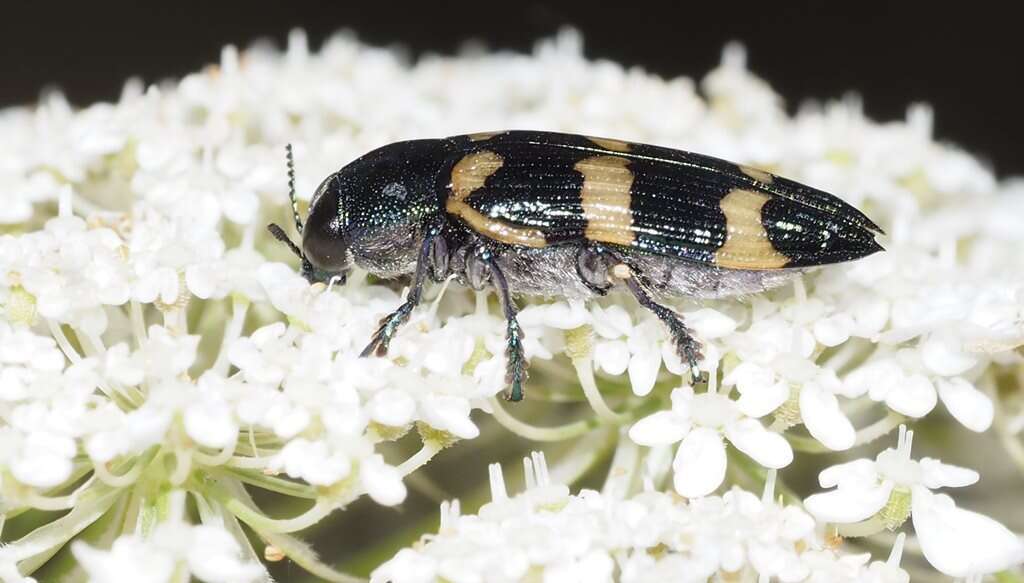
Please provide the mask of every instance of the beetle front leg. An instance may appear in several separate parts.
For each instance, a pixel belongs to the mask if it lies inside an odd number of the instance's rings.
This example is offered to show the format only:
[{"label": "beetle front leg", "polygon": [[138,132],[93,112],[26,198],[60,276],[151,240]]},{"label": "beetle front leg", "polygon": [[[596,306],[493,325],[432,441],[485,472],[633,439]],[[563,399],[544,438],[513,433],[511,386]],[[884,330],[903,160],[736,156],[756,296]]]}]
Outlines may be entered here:
[{"label": "beetle front leg", "polygon": [[698,366],[698,361],[702,358],[700,341],[695,338],[685,324],[682,316],[673,310],[656,302],[645,288],[642,281],[642,275],[624,263],[620,263],[611,268],[612,274],[617,278],[622,279],[630,291],[641,305],[656,315],[667,327],[671,338],[681,359],[690,367],[692,382],[696,382],[702,378],[701,372]]},{"label": "beetle front leg", "polygon": [[524,394],[523,386],[528,376],[523,342],[524,334],[517,319],[517,308],[511,294],[507,279],[492,253],[485,248],[478,248],[468,257],[467,278],[472,287],[481,286],[488,279],[497,292],[501,303],[506,321],[506,388],[503,394],[504,399],[514,402],[522,401]]},{"label": "beetle front leg", "polygon": [[[409,319],[412,312],[421,300],[423,288],[428,278],[438,279],[441,270],[447,270],[447,248],[446,241],[438,228],[429,232],[422,243],[410,289],[405,302],[394,311],[382,319],[370,342],[362,352],[361,356],[385,356],[391,341],[397,332]],[[439,264],[437,257],[445,257],[443,265]]]}]

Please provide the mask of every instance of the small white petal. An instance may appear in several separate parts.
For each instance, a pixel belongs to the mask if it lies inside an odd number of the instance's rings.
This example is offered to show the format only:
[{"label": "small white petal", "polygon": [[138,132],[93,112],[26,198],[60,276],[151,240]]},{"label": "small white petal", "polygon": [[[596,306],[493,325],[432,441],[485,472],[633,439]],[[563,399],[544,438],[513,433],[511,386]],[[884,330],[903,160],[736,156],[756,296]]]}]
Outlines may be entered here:
[{"label": "small white petal", "polygon": [[[669,342],[663,342],[660,349],[663,361],[667,370],[671,373],[675,375],[689,374],[689,369],[688,365],[684,366],[680,357],[673,343]],[[705,363],[707,360],[707,348],[712,345],[705,346]]]},{"label": "small white petal", "polygon": [[994,416],[994,407],[990,398],[961,377],[956,377],[949,379],[937,378],[935,382],[939,397],[954,418],[970,430],[977,432],[984,432],[991,426]]},{"label": "small white petal", "polygon": [[844,486],[858,484],[872,485],[878,481],[879,477],[874,460],[862,458],[848,462],[831,466],[822,471],[819,475],[819,485],[824,488],[832,488],[842,483]]},{"label": "small white petal", "polygon": [[977,364],[977,357],[967,353],[963,350],[963,343],[954,336],[938,335],[931,335],[921,346],[920,351],[922,362],[934,373],[944,376],[952,376],[961,374]]},{"label": "small white petal", "polygon": [[184,424],[186,432],[193,440],[202,445],[213,448],[223,448],[237,440],[239,428],[229,408],[225,403],[213,402],[201,402],[188,407],[184,414]]},{"label": "small white petal", "polygon": [[921,478],[924,485],[931,490],[943,487],[964,487],[975,483],[980,479],[979,473],[971,469],[943,463],[939,460],[932,458],[922,458],[919,463],[921,470]]},{"label": "small white petal", "polygon": [[923,553],[928,562],[941,572],[954,577],[967,577],[1000,571],[1024,560],[1024,549],[1019,538],[1000,523],[979,513],[957,508],[948,496],[934,494],[922,486],[914,486],[912,496],[912,520]]},{"label": "small white petal", "polygon": [[622,340],[607,341],[599,342],[595,345],[594,360],[597,366],[606,373],[616,376],[623,374],[627,370],[630,360],[631,355],[626,342]]},{"label": "small white petal", "polygon": [[761,390],[775,384],[775,375],[769,368],[762,366],[751,361],[744,361],[739,364],[728,373],[724,378],[722,382],[724,386],[736,386],[741,393]]},{"label": "small white petal", "polygon": [[640,396],[644,396],[650,393],[654,386],[661,367],[662,360],[660,352],[655,349],[633,354],[629,362],[628,369],[629,377],[632,389],[635,395]]},{"label": "small white petal", "polygon": [[726,436],[735,447],[762,465],[769,468],[781,468],[790,464],[793,459],[793,451],[787,440],[778,433],[765,429],[758,421],[751,419],[742,419],[727,426],[725,430]]},{"label": "small white petal", "polygon": [[[195,578],[204,582],[222,581],[235,583],[252,582],[267,574],[261,565],[240,560],[241,550],[235,539],[222,528],[209,525],[191,527],[191,541],[185,555],[189,568]],[[180,545],[184,536],[174,536]]]},{"label": "small white petal", "polygon": [[884,507],[888,500],[893,487],[892,482],[887,481],[867,488],[853,487],[839,488],[835,490],[810,496],[804,502],[805,508],[820,521],[839,523],[853,523],[862,521],[874,515]]},{"label": "small white petal", "polygon": [[843,395],[853,398],[869,393],[872,399],[878,401],[883,401],[888,393],[896,388],[904,376],[902,368],[891,359],[881,359],[876,361],[868,362],[858,367],[843,379]]},{"label": "small white petal", "polygon": [[690,312],[685,315],[686,325],[696,332],[698,337],[706,340],[720,338],[731,333],[736,329],[737,323],[734,319],[716,310],[708,308],[704,308],[694,312]]},{"label": "small white petal", "polygon": [[671,411],[659,411],[640,420],[629,429],[629,437],[639,445],[650,446],[671,444],[680,441],[690,430],[690,423],[684,418]]},{"label": "small white petal", "polygon": [[75,445],[72,438],[37,432],[28,435],[22,454],[10,462],[10,472],[21,484],[43,488],[50,488],[60,485],[72,475]]},{"label": "small white petal", "polygon": [[774,411],[787,401],[790,395],[789,383],[779,382],[757,390],[742,391],[740,397],[736,400],[736,404],[740,411],[749,417],[756,418],[762,417]]},{"label": "small white petal", "polygon": [[917,374],[904,378],[899,385],[889,392],[885,399],[886,404],[895,411],[916,418],[922,417],[933,409],[937,402],[937,394],[933,385],[929,379],[923,375]]},{"label": "small white petal", "polygon": [[398,389],[384,389],[374,394],[367,405],[368,414],[372,420],[385,426],[400,427],[412,422],[416,408],[415,400],[407,393]]},{"label": "small white petal", "polygon": [[192,265],[185,269],[185,279],[186,285],[191,293],[201,299],[207,299],[211,297],[216,289],[216,281],[217,274],[213,265]]},{"label": "small white petal", "polygon": [[447,431],[461,438],[472,439],[479,435],[479,428],[470,420],[471,407],[467,399],[449,395],[430,394],[424,398],[421,407],[422,420],[436,429]]},{"label": "small white petal", "polygon": [[698,427],[688,433],[680,445],[673,463],[675,489],[680,495],[690,498],[705,496],[714,491],[724,480],[727,463],[725,446],[718,432],[708,428]]},{"label": "small white petal", "polygon": [[431,583],[437,580],[438,563],[433,557],[409,548],[403,548],[394,557],[373,571],[370,578],[371,583]]},{"label": "small white petal", "polygon": [[890,305],[887,299],[874,296],[866,296],[852,306],[850,310],[855,322],[854,333],[860,336],[870,338],[879,333],[883,329],[889,318]]},{"label": "small white petal", "polygon": [[804,425],[813,437],[831,450],[840,451],[848,449],[854,445],[856,437],[856,431],[852,424],[839,407],[838,399],[831,392],[824,390],[815,383],[807,383],[801,390],[799,397],[800,410]]},{"label": "small white petal", "polygon": [[363,460],[360,466],[359,473],[360,480],[370,497],[379,504],[391,506],[401,503],[405,499],[407,492],[398,469],[383,462],[378,455],[373,458]]},{"label": "small white petal", "polygon": [[171,580],[175,569],[175,557],[166,551],[147,544],[138,538],[125,536],[115,540],[110,550],[96,549],[81,541],[75,541],[71,548],[74,557],[93,583],[165,583]]},{"label": "small white petal", "polygon": [[614,304],[605,308],[596,303],[592,305],[593,316],[592,321],[595,332],[600,336],[607,339],[616,339],[624,336],[628,336],[633,327],[632,319],[627,311],[621,306]]},{"label": "small white petal", "polygon": [[846,314],[837,314],[832,316],[822,319],[816,321],[813,326],[813,332],[818,342],[827,347],[833,347],[843,343],[848,339],[855,325],[852,317]]}]

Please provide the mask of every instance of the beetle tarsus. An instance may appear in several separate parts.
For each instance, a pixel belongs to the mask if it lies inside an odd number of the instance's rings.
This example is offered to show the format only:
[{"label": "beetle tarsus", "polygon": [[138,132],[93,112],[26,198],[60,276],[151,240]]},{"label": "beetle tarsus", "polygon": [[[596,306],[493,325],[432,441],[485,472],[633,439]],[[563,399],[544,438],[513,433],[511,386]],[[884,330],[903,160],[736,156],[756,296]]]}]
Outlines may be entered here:
[{"label": "beetle tarsus", "polygon": [[373,335],[370,342],[362,352],[360,357],[375,356],[381,357],[386,356],[390,342],[398,331],[409,319],[412,312],[421,300],[423,288],[429,272],[433,270],[431,263],[432,253],[435,247],[435,239],[441,235],[432,235],[425,238],[422,243],[410,289],[405,302],[391,313],[380,320],[379,326]]},{"label": "beetle tarsus", "polygon": [[410,291],[409,298],[397,309],[380,320],[379,326],[373,335],[370,342],[362,352],[360,357],[376,356],[381,357],[386,356],[390,342],[399,328],[407,322],[413,310],[419,301],[419,292]]},{"label": "beetle tarsus", "polygon": [[508,401],[517,402],[522,400],[524,396],[523,386],[528,376],[526,369],[527,365],[523,344],[524,333],[517,319],[517,308],[511,295],[505,275],[489,253],[485,253],[479,256],[488,264],[490,279],[498,293],[507,323],[506,332],[506,388],[502,396]]},{"label": "beetle tarsus", "polygon": [[656,302],[644,288],[637,276],[625,278],[626,285],[641,305],[652,312],[665,324],[674,343],[678,354],[683,362],[689,366],[691,374],[691,383],[697,382],[703,377],[697,362],[702,358],[701,343],[692,334],[681,316],[673,310]]}]

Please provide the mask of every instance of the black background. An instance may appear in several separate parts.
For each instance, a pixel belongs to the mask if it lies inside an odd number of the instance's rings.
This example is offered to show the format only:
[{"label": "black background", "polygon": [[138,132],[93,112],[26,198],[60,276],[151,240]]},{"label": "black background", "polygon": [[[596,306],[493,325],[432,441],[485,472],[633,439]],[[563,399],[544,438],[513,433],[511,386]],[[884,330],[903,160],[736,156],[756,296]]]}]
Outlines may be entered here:
[{"label": "black background", "polygon": [[52,3],[6,3],[0,18],[0,105],[31,102],[45,86],[60,85],[76,104],[115,99],[125,78],[138,75],[149,81],[180,76],[218,59],[220,46],[229,42],[244,46],[257,38],[271,37],[282,44],[290,27],[306,27],[315,47],[331,31],[350,27],[369,43],[406,46],[414,55],[424,51],[454,52],[467,39],[476,38],[493,47],[528,50],[536,39],[553,34],[560,26],[573,25],[583,31],[587,56],[610,58],[667,75],[701,76],[717,63],[723,43],[736,38],[748,45],[750,66],[786,97],[791,108],[806,98],[834,98],[854,89],[863,95],[868,113],[881,120],[901,118],[910,102],[925,101],[935,105],[938,137],[958,143],[993,164],[1001,174],[1024,172],[1019,145],[1024,126],[1019,20],[1015,14],[977,3],[910,3],[874,4],[861,2],[699,3],[478,1],[474,2],[369,2],[226,2]]}]

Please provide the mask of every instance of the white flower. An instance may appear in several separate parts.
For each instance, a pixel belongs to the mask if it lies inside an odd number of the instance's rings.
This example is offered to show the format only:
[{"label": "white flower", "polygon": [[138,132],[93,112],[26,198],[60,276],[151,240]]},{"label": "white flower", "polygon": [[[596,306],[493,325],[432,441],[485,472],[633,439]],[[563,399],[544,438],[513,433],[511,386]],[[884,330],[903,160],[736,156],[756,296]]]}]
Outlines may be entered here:
[{"label": "white flower", "polygon": [[99,550],[82,543],[76,543],[73,548],[75,556],[92,581],[99,583],[169,583],[181,576],[191,576],[206,583],[246,583],[265,578],[265,571],[260,564],[241,560],[239,543],[222,528],[205,525],[195,526],[179,523],[169,523],[157,527],[155,532],[147,539],[133,536],[119,537],[109,551]]},{"label": "white flower", "polygon": [[[525,460],[527,486],[524,492],[509,498],[499,465],[490,468],[492,500],[475,515],[461,515],[458,501],[442,503],[440,530],[412,547],[403,549],[373,572],[371,581],[402,583],[443,579],[457,583],[473,581],[518,581],[528,575],[544,581],[610,581],[639,582],[668,580],[701,583],[726,573],[741,580],[770,578],[789,583],[801,581],[869,581],[877,583],[907,583],[906,574],[899,567],[902,538],[888,563],[866,566],[868,556],[850,557],[822,549],[812,518],[799,508],[774,502],[774,472],[770,472],[762,498],[735,488],[721,497],[696,498],[688,503],[661,492],[644,492],[625,499],[586,490],[572,496],[565,487],[552,483],[543,455],[535,454]],[[828,580],[827,575],[837,573],[836,561],[845,561],[848,578]]]},{"label": "white flower", "polygon": [[[793,453],[789,443],[779,434],[766,430],[756,418],[775,407],[766,406],[758,399],[733,401],[728,396],[711,392],[695,395],[690,386],[673,390],[672,409],[655,413],[639,421],[629,429],[629,437],[640,445],[664,445],[681,441],[673,463],[675,490],[685,497],[706,496],[720,486],[725,477],[727,461],[723,436],[741,451],[766,467],[773,468],[785,467],[793,460]],[[783,402],[787,395],[776,395],[777,406]]]},{"label": "white flower", "polygon": [[972,577],[997,572],[1024,562],[1024,542],[999,522],[981,514],[956,507],[952,499],[946,495],[932,493],[924,486],[913,487],[912,502],[912,513],[914,526],[925,558],[938,570],[955,577]]},{"label": "white flower", "polygon": [[918,462],[909,457],[913,434],[901,425],[899,445],[881,452],[875,460],[861,459],[828,468],[818,477],[822,487],[836,488],[829,492],[813,495],[805,500],[806,508],[820,520],[842,524],[864,521],[879,513],[888,505],[892,507],[888,514],[893,517],[890,527],[895,528],[910,514],[925,556],[937,569],[951,576],[963,577],[994,572],[1024,560],[1024,543],[999,523],[983,515],[957,508],[948,496],[934,494],[931,490],[946,487],[962,487],[975,483],[979,477],[975,471],[945,464],[933,458],[924,458]]},{"label": "white flower", "polygon": [[[11,526],[39,526],[0,547],[0,579],[68,578],[69,561],[43,562],[68,547],[92,580],[266,579],[250,541],[266,541],[265,555],[331,580],[346,580],[293,535],[327,518],[343,532],[356,532],[345,509],[364,494],[380,505],[399,505],[408,497],[404,479],[450,445],[453,465],[513,453],[526,439],[552,441],[552,473],[538,456],[527,464],[527,492],[509,497],[498,469],[492,470],[492,501],[474,515],[445,504],[440,530],[379,568],[375,577],[402,580],[690,581],[739,580],[906,582],[900,537],[886,563],[831,548],[803,510],[734,488],[763,478],[757,464],[726,465],[726,440],[764,467],[784,466],[808,444],[798,423],[827,448],[840,451],[884,434],[897,416],[927,417],[936,434],[947,427],[934,410],[939,401],[965,428],[993,432],[1013,454],[1023,426],[1017,372],[1024,360],[1023,181],[999,180],[967,152],[934,141],[930,109],[912,106],[904,120],[875,124],[854,98],[805,107],[792,117],[768,84],[747,71],[743,49],[733,45],[705,80],[671,79],[584,58],[579,35],[566,30],[528,55],[479,52],[405,60],[395,51],[367,47],[346,35],[332,37],[315,53],[298,30],[285,49],[225,47],[218,64],[156,87],[129,81],[117,102],[74,107],[55,91],[36,104],[0,111],[0,397],[0,492]],[[356,268],[344,284],[308,284],[291,254],[264,231],[270,220],[292,229],[283,144],[294,143],[296,192],[303,206],[325,175],[385,143],[417,137],[452,135],[506,127],[548,129],[680,147],[767,169],[837,194],[886,228],[885,252],[857,262],[809,270],[791,285],[740,297],[671,300],[703,347],[710,392],[671,391],[687,374],[662,324],[624,292],[594,300],[517,296],[531,376],[527,404],[498,408],[505,375],[505,324],[493,294],[433,283],[382,359],[358,357],[381,320],[404,300],[406,281],[381,282]],[[871,535],[912,515],[922,551],[940,570],[973,578],[1013,562],[1017,538],[991,520],[958,508],[931,488],[971,483],[976,473],[888,451],[823,474],[838,489],[809,499],[808,506],[838,522],[841,536]],[[565,485],[603,467],[609,467],[603,490],[571,493]],[[262,491],[303,500],[264,513]],[[435,475],[412,478],[430,496]],[[400,516],[417,515],[418,496]],[[993,456],[999,462],[1018,463],[1019,455]]]},{"label": "white flower", "polygon": [[926,359],[938,362],[948,361],[959,370],[962,365],[955,364],[956,357],[937,353],[945,349],[942,341],[934,339],[923,342],[920,355],[906,350],[898,352],[892,357],[880,357],[851,372],[843,381],[848,392],[869,394],[872,399],[885,403],[893,410],[911,417],[922,417],[931,411],[940,399],[955,418],[968,428],[979,432],[988,429],[993,420],[994,408],[990,399],[961,376],[939,376],[935,374],[935,365],[944,371],[954,370],[945,365],[927,364]]},{"label": "white flower", "polygon": [[[611,375],[627,373],[634,395],[646,396],[653,388],[663,364],[670,373],[678,375],[685,371],[674,344],[669,339],[662,322],[648,313],[639,316],[635,324],[631,315],[622,307],[615,304],[605,307],[595,303],[591,306],[590,323],[597,336],[594,346],[593,360],[595,367]],[[687,327],[704,342],[704,363],[717,362],[717,352],[709,341],[727,335],[735,329],[736,323],[727,315],[708,308],[684,314]]]}]

